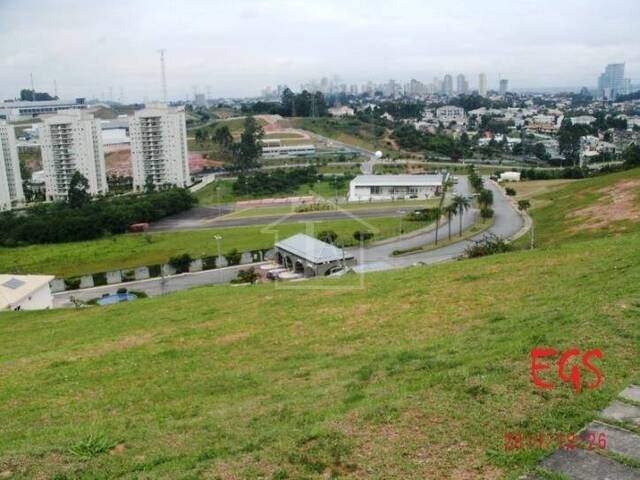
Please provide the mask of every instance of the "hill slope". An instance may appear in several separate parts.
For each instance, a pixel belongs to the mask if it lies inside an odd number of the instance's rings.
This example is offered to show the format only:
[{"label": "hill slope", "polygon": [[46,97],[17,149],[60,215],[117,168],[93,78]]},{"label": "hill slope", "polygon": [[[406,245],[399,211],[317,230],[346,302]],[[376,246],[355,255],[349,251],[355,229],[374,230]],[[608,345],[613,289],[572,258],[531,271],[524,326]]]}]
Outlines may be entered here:
[{"label": "hill slope", "polygon": [[[639,380],[640,259],[636,253],[640,235],[631,235],[576,243],[542,251],[525,252],[367,276],[365,289],[291,290],[266,285],[248,288],[209,287],[113,307],[0,315],[0,470],[18,478],[265,478],[325,478],[329,475],[358,478],[513,478],[545,453],[540,451],[503,452],[504,433],[575,432],[628,383]],[[530,350],[539,345],[559,349],[600,347],[606,355],[601,365],[606,378],[602,388],[576,395],[568,385],[542,392],[530,383]],[[347,286],[355,281],[345,277],[328,285]]]},{"label": "hill slope", "polygon": [[623,233],[640,231],[640,168],[612,174],[595,177],[573,182],[560,188],[533,198],[531,213],[536,225],[537,245],[551,245],[570,240],[580,240],[619,235]]}]

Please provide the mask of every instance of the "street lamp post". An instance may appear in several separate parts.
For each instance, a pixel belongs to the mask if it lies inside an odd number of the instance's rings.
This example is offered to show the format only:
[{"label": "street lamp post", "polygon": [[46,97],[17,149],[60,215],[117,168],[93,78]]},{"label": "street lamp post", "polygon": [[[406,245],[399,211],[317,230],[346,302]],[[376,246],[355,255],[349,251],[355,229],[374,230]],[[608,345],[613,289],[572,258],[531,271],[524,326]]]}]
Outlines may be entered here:
[{"label": "street lamp post", "polygon": [[221,257],[221,245],[220,243],[223,237],[220,235],[214,235],[214,237],[212,237],[216,240],[217,248],[217,254],[219,260]]}]

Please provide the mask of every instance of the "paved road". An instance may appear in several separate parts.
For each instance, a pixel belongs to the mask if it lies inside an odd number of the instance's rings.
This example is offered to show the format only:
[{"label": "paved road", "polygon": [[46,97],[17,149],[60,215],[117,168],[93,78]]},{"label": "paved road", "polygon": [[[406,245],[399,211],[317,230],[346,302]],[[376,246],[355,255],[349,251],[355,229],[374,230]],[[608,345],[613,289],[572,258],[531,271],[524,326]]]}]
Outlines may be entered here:
[{"label": "paved road", "polygon": [[[427,252],[399,257],[389,256],[394,249],[404,249],[422,245],[433,244],[435,240],[435,232],[431,231],[420,238],[412,238],[408,240],[402,240],[378,247],[374,247],[354,252],[358,259],[357,271],[376,271],[407,267],[418,263],[429,264],[439,263],[457,258],[463,255],[466,248],[476,240],[480,239],[489,232],[502,237],[509,238],[516,234],[523,226],[523,219],[497,186],[492,182],[485,180],[485,185],[494,192],[494,223],[490,229],[469,239]],[[463,214],[463,228],[466,228],[474,223],[477,210]],[[458,187],[460,192],[470,192],[466,177],[460,176]],[[452,223],[452,232],[457,232],[458,218],[453,218]],[[447,232],[446,226],[440,230],[440,238],[446,238]]]}]

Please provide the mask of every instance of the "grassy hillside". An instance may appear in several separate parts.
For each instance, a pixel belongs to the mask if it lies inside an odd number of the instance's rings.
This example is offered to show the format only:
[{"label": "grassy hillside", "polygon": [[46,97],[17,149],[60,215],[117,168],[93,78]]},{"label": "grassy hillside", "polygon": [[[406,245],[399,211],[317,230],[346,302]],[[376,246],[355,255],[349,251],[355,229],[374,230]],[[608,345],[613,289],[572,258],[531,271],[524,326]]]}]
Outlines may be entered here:
[{"label": "grassy hillside", "polygon": [[[595,177],[570,183],[552,191],[533,196],[531,214],[536,224],[536,245],[545,246],[571,240],[580,240],[619,235],[623,233],[640,231],[640,169],[634,169],[613,174]],[[517,183],[514,188],[518,189]]]},{"label": "grassy hillside", "polygon": [[353,118],[340,119],[328,118],[296,118],[292,120],[294,127],[310,131],[329,138],[373,151],[378,150],[389,153],[393,150],[384,141],[384,129],[365,123]]},{"label": "grassy hillside", "polygon": [[[184,253],[197,257],[217,254],[215,235],[222,235],[221,248],[223,254],[235,248],[241,251],[271,248],[274,244],[276,230],[280,239],[299,233],[307,231],[307,224],[301,219],[293,219],[287,222],[268,230],[266,225],[225,228],[217,228],[144,234],[132,234],[118,235],[91,241],[41,245],[12,248],[0,247],[0,272],[35,273],[46,273],[64,277],[168,262],[170,257]],[[367,224],[379,231],[374,234],[374,241],[398,235],[402,226],[405,232],[426,226],[424,222],[401,222],[401,218],[392,217],[366,218]],[[334,230],[339,236],[339,241],[347,245],[356,244],[352,234],[357,230],[365,230],[369,227],[354,220],[314,221],[313,228],[316,233],[325,230]]]},{"label": "grassy hillside", "polygon": [[[126,305],[78,310],[0,314],[0,473],[17,478],[332,478],[514,478],[544,454],[542,450],[503,451],[504,433],[576,432],[628,383],[639,381],[640,259],[637,254],[639,233],[530,252],[522,252],[367,276],[365,289],[293,290],[264,285],[248,288],[208,287]],[[549,392],[536,389],[529,380],[530,350],[537,346],[604,350],[602,368],[606,378],[602,388],[576,395],[567,384]],[[355,282],[350,277],[328,283],[341,287]]]}]

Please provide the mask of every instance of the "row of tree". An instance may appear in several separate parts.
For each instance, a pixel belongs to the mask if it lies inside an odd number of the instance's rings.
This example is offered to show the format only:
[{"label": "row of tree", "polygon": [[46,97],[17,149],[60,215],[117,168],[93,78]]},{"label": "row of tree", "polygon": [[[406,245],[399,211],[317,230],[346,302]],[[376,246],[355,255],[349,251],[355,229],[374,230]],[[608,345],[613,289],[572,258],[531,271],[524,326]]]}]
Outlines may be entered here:
[{"label": "row of tree", "polygon": [[457,141],[453,138],[442,134],[434,134],[417,130],[413,125],[407,124],[403,124],[396,127],[393,131],[392,136],[401,148],[411,151],[418,151],[433,152],[448,156],[452,158],[461,158],[471,156],[470,148],[470,144],[461,141]]},{"label": "row of tree", "polygon": [[283,169],[277,169],[268,173],[260,171],[248,175],[240,174],[232,187],[234,193],[238,195],[248,195],[255,196],[270,195],[282,193],[290,193],[295,191],[303,184],[313,185],[320,177],[315,167],[305,167],[307,168]]},{"label": "row of tree", "polygon": [[196,203],[196,199],[185,189],[176,188],[160,192],[96,199],[92,201],[86,196],[81,184],[77,184],[70,193],[67,201],[36,205],[18,214],[13,211],[0,213],[0,244],[4,246],[16,246],[32,244],[67,242],[95,239],[110,234],[125,233],[131,224],[155,221],[167,216],[189,209]]}]

